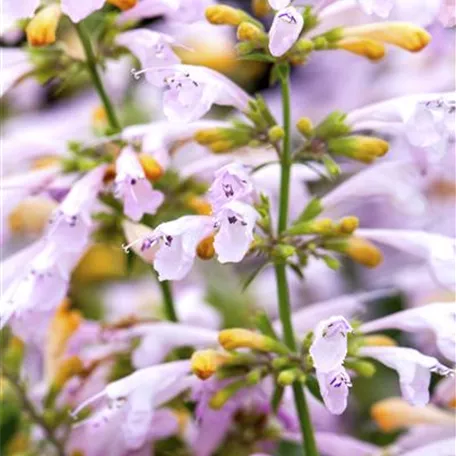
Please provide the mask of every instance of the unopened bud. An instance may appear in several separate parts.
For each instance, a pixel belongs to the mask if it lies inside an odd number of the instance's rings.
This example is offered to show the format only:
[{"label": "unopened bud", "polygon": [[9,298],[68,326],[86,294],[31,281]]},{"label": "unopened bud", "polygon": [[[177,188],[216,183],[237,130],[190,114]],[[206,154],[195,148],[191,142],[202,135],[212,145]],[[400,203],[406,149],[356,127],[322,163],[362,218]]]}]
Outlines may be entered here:
[{"label": "unopened bud", "polygon": [[42,8],[32,19],[29,23],[26,28],[27,41],[32,46],[45,46],[54,43],[56,39],[56,33],[61,15],[61,10],[59,5],[53,4]]},{"label": "unopened bud", "polygon": [[223,135],[223,128],[209,128],[207,129],[198,130],[194,135],[195,141],[202,145],[208,145],[216,141],[223,139],[225,139],[225,135]]},{"label": "unopened bud", "polygon": [[331,234],[334,230],[334,225],[331,219],[325,218],[321,219],[305,222],[299,223],[291,227],[287,230],[287,234],[294,235],[321,234],[322,235]]},{"label": "unopened bud", "polygon": [[283,139],[285,135],[285,133],[282,127],[278,125],[275,125],[269,129],[268,134],[269,139],[271,142],[275,142],[279,141]]},{"label": "unopened bud", "polygon": [[333,257],[329,255],[324,255],[323,254],[322,259],[329,268],[336,271],[340,269],[341,264],[340,261]]},{"label": "unopened bud", "polygon": [[205,12],[206,17],[208,21],[212,24],[217,25],[227,25],[238,26],[244,21],[249,19],[249,16],[241,10],[225,5],[214,5],[208,7]]},{"label": "unopened bud", "polygon": [[310,137],[312,135],[313,127],[312,121],[308,118],[307,117],[303,117],[298,120],[298,121],[296,125],[297,128],[300,133],[306,137]]},{"label": "unopened bud", "polygon": [[127,10],[132,8],[137,5],[138,0],[107,0],[107,2],[117,7],[122,10]]},{"label": "unopened bud", "polygon": [[25,198],[19,205],[12,210],[8,217],[8,224],[12,232],[18,234],[32,235],[41,234],[48,225],[48,221],[51,214],[57,205],[54,200],[39,196]]},{"label": "unopened bud", "polygon": [[277,383],[282,386],[286,386],[290,385],[295,382],[299,378],[300,372],[298,369],[294,368],[290,369],[288,369],[281,372],[279,374],[277,378]]},{"label": "unopened bud", "polygon": [[84,368],[83,364],[80,358],[76,356],[72,356],[60,362],[53,381],[54,385],[58,388],[61,388],[69,379],[78,374],[82,372]]},{"label": "unopened bud", "polygon": [[317,50],[324,50],[328,49],[329,45],[328,40],[325,38],[321,36],[320,36],[313,39],[314,49]]},{"label": "unopened bud", "polygon": [[366,38],[377,41],[394,45],[411,52],[417,52],[423,49],[430,42],[431,38],[430,34],[422,28],[413,24],[404,22],[383,22],[353,27],[344,29],[344,37],[349,37]]},{"label": "unopened bud", "polygon": [[222,330],[219,334],[219,342],[225,349],[230,350],[241,348],[249,348],[260,351],[267,352],[272,352],[284,355],[289,353],[288,348],[280,342],[272,338],[246,329],[238,328]]},{"label": "unopened bud", "polygon": [[239,26],[237,30],[237,38],[241,41],[248,41],[253,42],[257,44],[267,44],[267,36],[265,32],[259,27],[249,22],[242,22]]},{"label": "unopened bud", "polygon": [[220,153],[226,153],[232,151],[235,146],[235,145],[232,141],[228,140],[221,140],[210,144],[210,148],[212,152],[217,154]]},{"label": "unopened bud", "polygon": [[336,239],[327,241],[324,245],[328,249],[340,252],[348,256],[356,262],[366,267],[373,268],[377,266],[382,262],[383,258],[381,251],[373,244],[365,239],[353,236],[346,239]]},{"label": "unopened bud", "polygon": [[210,203],[205,199],[200,197],[192,196],[187,199],[186,203],[190,209],[191,209],[199,215],[211,215],[212,213],[212,207]]},{"label": "unopened bud", "polygon": [[234,396],[238,391],[247,386],[246,380],[242,379],[233,382],[228,385],[222,389],[216,392],[212,397],[209,402],[210,407],[217,410],[222,408],[230,398]]},{"label": "unopened bud", "polygon": [[199,242],[199,243],[196,250],[198,257],[203,260],[209,260],[213,258],[215,254],[214,241],[214,235],[210,235]]},{"label": "unopened bud", "polygon": [[361,376],[369,378],[375,374],[376,370],[375,365],[369,361],[361,360],[345,360],[345,367],[349,368],[357,373]]},{"label": "unopened bud", "polygon": [[374,335],[370,336],[367,336],[363,337],[363,343],[368,346],[397,346],[397,342],[395,340],[388,336],[384,335]]},{"label": "unopened bud", "polygon": [[268,15],[271,11],[271,8],[269,4],[268,0],[252,0],[252,9],[254,13],[257,17],[264,17]]},{"label": "unopened bud", "polygon": [[351,37],[349,38],[344,38],[336,43],[337,48],[345,50],[351,53],[366,57],[370,60],[375,61],[382,59],[385,56],[386,52],[385,46],[381,42],[366,38]]},{"label": "unopened bud", "polygon": [[229,357],[228,355],[214,350],[209,349],[207,350],[203,350],[197,351],[192,355],[191,360],[191,368],[194,374],[200,379],[205,380],[211,377],[216,371],[218,367],[224,364],[224,363]]},{"label": "unopened bud", "polygon": [[376,159],[385,155],[389,149],[389,143],[379,138],[366,136],[351,136],[349,137],[330,139],[328,142],[328,150],[333,154],[346,156],[355,160],[370,164]]},{"label": "unopened bud", "polygon": [[106,111],[104,107],[100,105],[93,110],[92,115],[92,125],[95,132],[99,133],[103,133],[105,132],[109,125]]},{"label": "unopened bud", "polygon": [[144,171],[146,178],[151,181],[154,182],[160,179],[163,175],[163,169],[157,161],[151,156],[143,153],[138,156],[141,165]]},{"label": "unopened bud", "polygon": [[340,233],[345,234],[352,234],[359,226],[359,220],[357,217],[353,216],[348,216],[343,218],[342,218],[338,224],[337,229]]}]

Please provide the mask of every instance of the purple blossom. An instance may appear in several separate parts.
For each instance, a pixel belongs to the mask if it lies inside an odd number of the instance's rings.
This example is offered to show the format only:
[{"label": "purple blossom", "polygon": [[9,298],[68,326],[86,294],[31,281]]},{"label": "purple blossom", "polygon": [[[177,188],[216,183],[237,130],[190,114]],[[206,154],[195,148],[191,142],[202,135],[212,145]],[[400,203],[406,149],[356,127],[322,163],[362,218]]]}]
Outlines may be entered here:
[{"label": "purple blossom", "polygon": [[297,40],[303,27],[304,23],[302,16],[294,7],[290,6],[277,12],[269,32],[269,50],[274,57],[279,57],[286,53],[294,44]]}]

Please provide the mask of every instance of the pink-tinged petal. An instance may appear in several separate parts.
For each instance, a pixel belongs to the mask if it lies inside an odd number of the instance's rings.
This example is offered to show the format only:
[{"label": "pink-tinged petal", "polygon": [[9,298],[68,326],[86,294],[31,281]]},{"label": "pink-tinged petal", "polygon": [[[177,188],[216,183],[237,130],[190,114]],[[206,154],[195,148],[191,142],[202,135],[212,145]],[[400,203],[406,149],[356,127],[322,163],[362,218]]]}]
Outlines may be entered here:
[{"label": "pink-tinged petal", "polygon": [[134,221],[139,221],[145,213],[154,214],[157,210],[164,200],[164,196],[161,192],[153,190],[152,185],[147,179],[135,152],[130,146],[123,149],[116,162],[115,196],[124,201],[124,213]]},{"label": "pink-tinged petal", "polygon": [[155,231],[160,234],[161,238],[160,247],[155,256],[154,267],[159,275],[159,280],[180,280],[186,276],[192,267],[196,254],[196,247],[204,238],[210,235],[213,229],[213,223],[211,217],[201,216],[185,216],[176,220],[159,225]]},{"label": "pink-tinged petal", "polygon": [[445,456],[454,454],[455,446],[455,442],[454,437],[452,438],[438,441],[421,447],[409,452],[403,453],[403,456],[429,456],[433,455],[437,456],[440,455]]},{"label": "pink-tinged petal", "polygon": [[80,21],[99,9],[105,4],[105,0],[61,0],[62,12],[67,15],[68,15],[71,20],[76,23]]},{"label": "pink-tinged petal", "polygon": [[373,14],[382,18],[388,18],[395,4],[395,0],[357,0],[363,10],[368,14],[371,15]]},{"label": "pink-tinged petal", "polygon": [[289,0],[268,0],[270,7],[276,10],[280,10],[285,8],[290,5],[291,1]]},{"label": "pink-tinged petal", "polygon": [[456,362],[456,342],[455,338],[456,330],[456,310],[453,303],[436,303],[395,313],[371,322],[364,323],[359,329],[361,332],[368,333],[380,331],[387,329],[400,329],[406,331],[423,333],[425,330],[432,331],[435,335],[438,347],[442,354],[451,361]]},{"label": "pink-tinged petal", "polygon": [[381,452],[381,448],[373,444],[356,439],[347,435],[340,435],[332,433],[320,432],[316,431],[315,435],[318,448],[323,455],[330,456],[350,455],[363,456],[370,456],[378,454]]},{"label": "pink-tinged petal", "polygon": [[439,363],[437,359],[429,356],[424,355],[414,349],[398,347],[362,347],[359,352],[359,355],[376,359],[387,366],[397,371],[399,375],[400,385],[403,397],[413,405],[420,406],[426,405],[429,401],[429,386],[432,372],[442,375],[450,375],[452,370]]},{"label": "pink-tinged petal", "polygon": [[456,5],[454,0],[443,0],[441,3],[441,8],[438,17],[440,21],[444,27],[454,27],[456,24]]},{"label": "pink-tinged petal", "polygon": [[427,261],[436,280],[443,285],[453,289],[456,279],[456,239],[436,233],[430,233],[422,231],[404,230],[374,229],[361,229],[356,232],[361,236],[376,242],[387,245],[399,250]]},{"label": "pink-tinged petal", "polygon": [[29,59],[29,55],[21,49],[16,49],[2,48],[2,57],[3,61],[2,66],[2,71],[0,77],[0,97],[3,97],[7,91],[14,87],[15,84],[18,83],[21,77],[33,70],[33,66]]},{"label": "pink-tinged petal", "polygon": [[214,246],[218,259],[221,263],[234,262],[240,262],[244,257],[249,249],[253,239],[253,233],[256,222],[259,216],[255,209],[250,205],[237,201],[231,201],[222,208],[217,215],[217,222],[219,229],[215,237]]},{"label": "pink-tinged petal", "polygon": [[315,368],[318,372],[328,373],[336,369],[342,365],[347,353],[347,334],[353,330],[347,320],[341,316],[335,316],[320,322],[317,326],[314,333],[314,340],[310,348],[310,354],[313,360]]},{"label": "pink-tinged petal", "polygon": [[328,372],[321,372],[317,370],[317,378],[319,385],[321,394],[324,401],[325,405],[330,412],[335,415],[339,415],[343,413],[347,406],[347,402],[349,393],[349,389],[352,385],[348,374],[344,368],[341,366],[335,370]]},{"label": "pink-tinged petal", "polygon": [[269,49],[272,55],[276,57],[279,57],[286,53],[294,44],[298,39],[304,24],[303,17],[295,8],[290,6],[278,12],[275,16],[269,34]]},{"label": "pink-tinged petal", "polygon": [[119,45],[125,47],[138,58],[141,64],[142,68],[151,68],[156,66],[161,67],[180,63],[180,58],[173,52],[172,45],[176,44],[174,39],[168,35],[147,29],[136,29],[121,33],[117,36],[116,41]]},{"label": "pink-tinged petal", "polygon": [[35,11],[40,4],[40,0],[23,0],[19,1],[13,0],[5,0],[3,4],[3,8],[2,15],[7,18],[14,21],[21,19],[30,18],[34,15]]},{"label": "pink-tinged petal", "polygon": [[154,261],[155,255],[159,247],[159,236],[155,234],[152,229],[144,225],[133,223],[129,221],[124,221],[122,225],[123,229],[128,245],[124,245],[122,246],[126,253],[132,250],[145,261],[148,263],[152,263]]},{"label": "pink-tinged petal", "polygon": [[251,202],[251,198],[253,193],[253,185],[249,175],[245,166],[238,163],[232,163],[223,167],[216,171],[214,180],[208,192],[208,199],[212,206],[214,212],[218,211],[228,202],[235,200],[247,202]]}]

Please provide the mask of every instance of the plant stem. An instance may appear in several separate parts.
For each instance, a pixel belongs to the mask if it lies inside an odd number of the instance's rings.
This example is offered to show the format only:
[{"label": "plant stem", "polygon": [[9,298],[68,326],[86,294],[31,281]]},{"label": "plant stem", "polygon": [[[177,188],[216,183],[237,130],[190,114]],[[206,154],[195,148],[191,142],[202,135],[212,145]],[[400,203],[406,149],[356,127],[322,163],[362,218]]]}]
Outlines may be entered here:
[{"label": "plant stem", "polygon": [[81,23],[74,24],[85,52],[87,68],[89,72],[94,86],[102,102],[113,134],[121,131],[121,126],[109,97],[105,89],[97,69],[96,58],[92,46],[90,37],[86,29],[84,24],[80,22]]},{"label": "plant stem", "polygon": [[29,399],[22,383],[18,377],[2,365],[1,368],[1,374],[8,380],[10,384],[16,391],[22,403],[23,408],[29,416],[32,421],[42,428],[49,443],[54,446],[56,451],[59,456],[65,456],[65,449],[62,443],[57,438],[54,433],[54,429],[51,428],[40,413]]},{"label": "plant stem", "polygon": [[175,309],[172,293],[169,281],[159,281],[160,288],[161,288],[164,306],[166,317],[169,320],[173,322],[178,322],[178,318]]},{"label": "plant stem", "polygon": [[[278,235],[286,230],[288,219],[289,197],[290,179],[292,162],[291,147],[291,118],[290,97],[289,66],[285,70],[281,75],[280,80],[282,96],[283,116],[283,128],[285,133],[281,158],[281,175]],[[292,324],[289,291],[286,274],[286,264],[276,264],[275,268],[278,296],[279,314],[283,330],[283,335],[286,345],[293,351],[297,350]],[[304,393],[302,384],[296,381],[293,385],[293,390],[296,409],[299,418],[303,442],[303,446],[305,450],[305,456],[318,456],[318,452],[308,407]]]}]

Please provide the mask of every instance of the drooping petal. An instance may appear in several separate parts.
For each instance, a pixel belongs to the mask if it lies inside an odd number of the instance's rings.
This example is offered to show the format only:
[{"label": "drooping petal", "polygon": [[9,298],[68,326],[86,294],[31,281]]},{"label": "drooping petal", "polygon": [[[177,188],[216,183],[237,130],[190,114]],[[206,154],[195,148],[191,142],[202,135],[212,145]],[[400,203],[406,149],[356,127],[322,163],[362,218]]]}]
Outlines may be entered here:
[{"label": "drooping petal", "polygon": [[382,318],[365,323],[358,329],[365,333],[375,332],[387,329],[400,329],[405,331],[418,332],[429,330],[433,331],[437,340],[437,345],[442,354],[451,361],[456,362],[456,341],[454,336],[456,333],[456,310],[453,303],[436,303],[395,313]]},{"label": "drooping petal", "polygon": [[82,1],[78,0],[61,0],[62,10],[64,14],[68,15],[71,20],[76,23],[80,21],[102,7],[106,0],[86,0]]},{"label": "drooping petal", "polygon": [[282,10],[278,11],[274,18],[269,34],[269,49],[272,55],[276,57],[279,57],[286,53],[294,44],[297,40],[300,34],[304,24],[302,16],[294,7],[291,6]]},{"label": "drooping petal", "polygon": [[246,204],[239,201],[231,201],[222,208],[217,215],[217,221],[219,228],[214,241],[214,247],[218,256],[218,260],[222,263],[233,262],[240,262],[244,257],[249,249],[253,239],[253,233],[258,216],[258,214],[254,208]]},{"label": "drooping petal", "polygon": [[339,368],[329,372],[322,372],[317,369],[317,378],[319,385],[321,394],[325,404],[328,409],[332,414],[339,415],[343,413],[347,407],[347,403],[349,392],[349,387],[352,386],[349,375],[341,365]]},{"label": "drooping petal", "polygon": [[424,355],[414,349],[399,347],[362,347],[359,352],[360,356],[364,356],[373,358],[377,360],[398,372],[399,376],[401,390],[404,398],[413,405],[421,406],[429,403],[429,385],[431,377],[431,372],[435,372],[441,375],[449,375],[451,370],[438,362],[436,358]]},{"label": "drooping petal", "polygon": [[315,368],[317,372],[328,373],[338,368],[343,362],[347,353],[347,334],[353,330],[347,320],[341,316],[335,316],[320,322],[315,329],[314,340],[310,348],[310,354],[313,360]]}]

